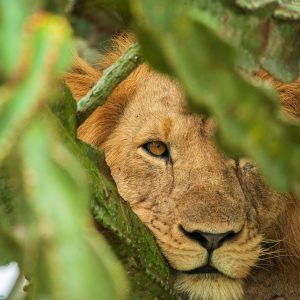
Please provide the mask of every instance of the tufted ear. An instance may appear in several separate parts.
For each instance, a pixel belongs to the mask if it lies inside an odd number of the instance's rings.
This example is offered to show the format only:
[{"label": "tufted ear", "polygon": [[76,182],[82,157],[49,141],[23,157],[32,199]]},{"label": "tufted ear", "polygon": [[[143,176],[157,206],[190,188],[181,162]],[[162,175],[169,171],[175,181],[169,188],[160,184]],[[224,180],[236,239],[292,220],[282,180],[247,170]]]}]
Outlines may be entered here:
[{"label": "tufted ear", "polygon": [[300,76],[296,81],[289,83],[284,83],[278,80],[273,77],[268,73],[266,71],[260,70],[257,75],[263,80],[271,83],[271,84],[274,88],[278,94],[280,98],[282,108],[287,114],[293,118],[298,119],[300,119]]},{"label": "tufted ear", "polygon": [[[112,132],[119,120],[128,102],[133,95],[140,82],[144,79],[150,71],[149,67],[147,65],[143,64],[133,71],[114,91],[102,106],[97,109],[78,129],[78,137],[84,141],[91,144],[100,147]],[[64,79],[65,82],[69,87],[74,97],[77,101],[87,93],[100,78],[104,70],[116,61],[130,47],[134,40],[133,36],[129,34],[125,34],[117,37],[113,41],[112,49],[105,54],[101,59],[97,68],[94,68],[82,59],[78,57],[75,58],[72,68],[65,74]]]},{"label": "tufted ear", "polygon": [[70,89],[74,98],[78,101],[89,91],[101,76],[101,71],[98,71],[92,67],[85,61],[78,56],[74,60],[71,69],[64,76],[64,80],[67,85]]}]

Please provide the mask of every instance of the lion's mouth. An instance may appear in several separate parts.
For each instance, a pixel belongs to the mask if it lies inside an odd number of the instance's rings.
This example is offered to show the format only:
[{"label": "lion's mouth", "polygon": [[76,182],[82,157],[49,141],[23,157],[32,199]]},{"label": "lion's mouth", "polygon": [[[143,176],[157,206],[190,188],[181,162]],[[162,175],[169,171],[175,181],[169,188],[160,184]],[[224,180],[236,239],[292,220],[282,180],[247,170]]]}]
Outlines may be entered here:
[{"label": "lion's mouth", "polygon": [[183,273],[188,274],[212,274],[214,273],[221,274],[221,272],[212,266],[208,264],[207,265],[200,267],[187,271],[183,271]]}]

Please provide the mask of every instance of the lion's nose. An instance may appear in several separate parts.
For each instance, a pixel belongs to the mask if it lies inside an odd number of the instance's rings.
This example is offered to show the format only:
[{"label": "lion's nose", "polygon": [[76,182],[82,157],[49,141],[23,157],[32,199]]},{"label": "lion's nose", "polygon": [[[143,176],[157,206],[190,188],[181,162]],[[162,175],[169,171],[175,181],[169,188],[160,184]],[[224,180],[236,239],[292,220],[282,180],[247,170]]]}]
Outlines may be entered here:
[{"label": "lion's nose", "polygon": [[238,234],[233,231],[229,231],[224,233],[210,233],[204,232],[197,230],[190,232],[186,231],[183,227],[184,226],[180,226],[180,230],[184,233],[184,235],[191,239],[196,241],[210,252],[220,247],[224,242],[229,240],[236,236]]}]

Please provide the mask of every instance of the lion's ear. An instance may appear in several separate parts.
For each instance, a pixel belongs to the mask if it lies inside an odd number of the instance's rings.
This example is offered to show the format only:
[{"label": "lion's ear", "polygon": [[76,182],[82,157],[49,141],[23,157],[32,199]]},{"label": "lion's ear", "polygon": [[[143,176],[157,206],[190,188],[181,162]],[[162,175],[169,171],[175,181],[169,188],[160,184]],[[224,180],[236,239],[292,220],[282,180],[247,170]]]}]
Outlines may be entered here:
[{"label": "lion's ear", "polygon": [[284,83],[278,80],[273,77],[268,73],[262,70],[258,72],[258,77],[265,81],[270,82],[278,94],[280,99],[282,110],[287,113],[291,117],[296,119],[300,119],[300,76],[296,81],[289,83]]},{"label": "lion's ear", "polygon": [[[119,119],[122,114],[128,98],[127,87],[121,84],[121,89],[119,86],[105,102],[102,106],[98,107],[86,121],[78,128],[77,135],[80,139],[90,144],[100,147],[110,134],[116,125]],[[96,70],[85,61],[79,57],[75,57],[72,67],[64,76],[64,80],[66,84],[70,89],[74,98],[78,101],[87,94],[90,89],[92,88],[102,75],[102,71]],[[102,70],[103,68],[100,64],[99,68]]]},{"label": "lion's ear", "polygon": [[87,94],[87,93],[93,86],[98,80],[101,76],[101,72],[96,70],[85,61],[77,56],[74,60],[73,64],[71,68],[64,76],[64,80],[67,85],[70,89],[74,98],[78,101],[81,98]]},{"label": "lion's ear", "polygon": [[[142,64],[133,71],[125,80],[121,82],[108,98],[103,105],[97,108],[93,113],[78,129],[78,137],[84,141],[99,147],[105,142],[118,123],[128,102],[134,94],[137,88],[148,76],[151,71],[146,64]],[[82,59],[78,57],[74,60],[73,66],[69,72],[65,74],[64,79],[65,82],[69,87],[75,99],[78,100],[85,96],[88,92],[100,78],[104,70],[113,64],[132,44],[134,40],[133,36],[129,34],[124,34],[114,38],[111,50],[102,56],[97,68],[95,69]]]},{"label": "lion's ear", "polygon": [[[77,135],[81,140],[99,147],[103,144],[114,129],[123,113],[125,107],[128,101],[132,96],[136,88],[139,76],[136,75],[140,73],[137,69],[124,81],[118,86],[101,107],[100,105],[85,122],[78,128]],[[74,98],[78,101],[79,100],[88,93],[88,91],[92,88],[102,75],[103,66],[100,65],[101,70],[99,71],[95,69],[82,59],[77,56],[70,71],[64,75],[64,81],[70,89]],[[115,53],[109,53],[111,58],[114,54],[116,59],[118,58]]]}]

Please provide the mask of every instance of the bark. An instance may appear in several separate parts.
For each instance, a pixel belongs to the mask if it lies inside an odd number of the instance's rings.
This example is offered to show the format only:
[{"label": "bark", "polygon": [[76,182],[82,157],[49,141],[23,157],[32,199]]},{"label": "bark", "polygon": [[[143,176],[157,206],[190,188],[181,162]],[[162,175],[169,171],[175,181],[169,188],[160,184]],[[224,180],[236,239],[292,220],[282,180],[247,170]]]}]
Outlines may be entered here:
[{"label": "bark", "polygon": [[92,113],[97,107],[104,103],[107,98],[118,85],[121,82],[139,65],[143,60],[140,54],[140,46],[136,43],[128,49],[128,50],[118,61],[105,70],[102,76],[99,80],[89,92],[78,102],[77,107],[77,122],[78,126],[84,122]]}]

